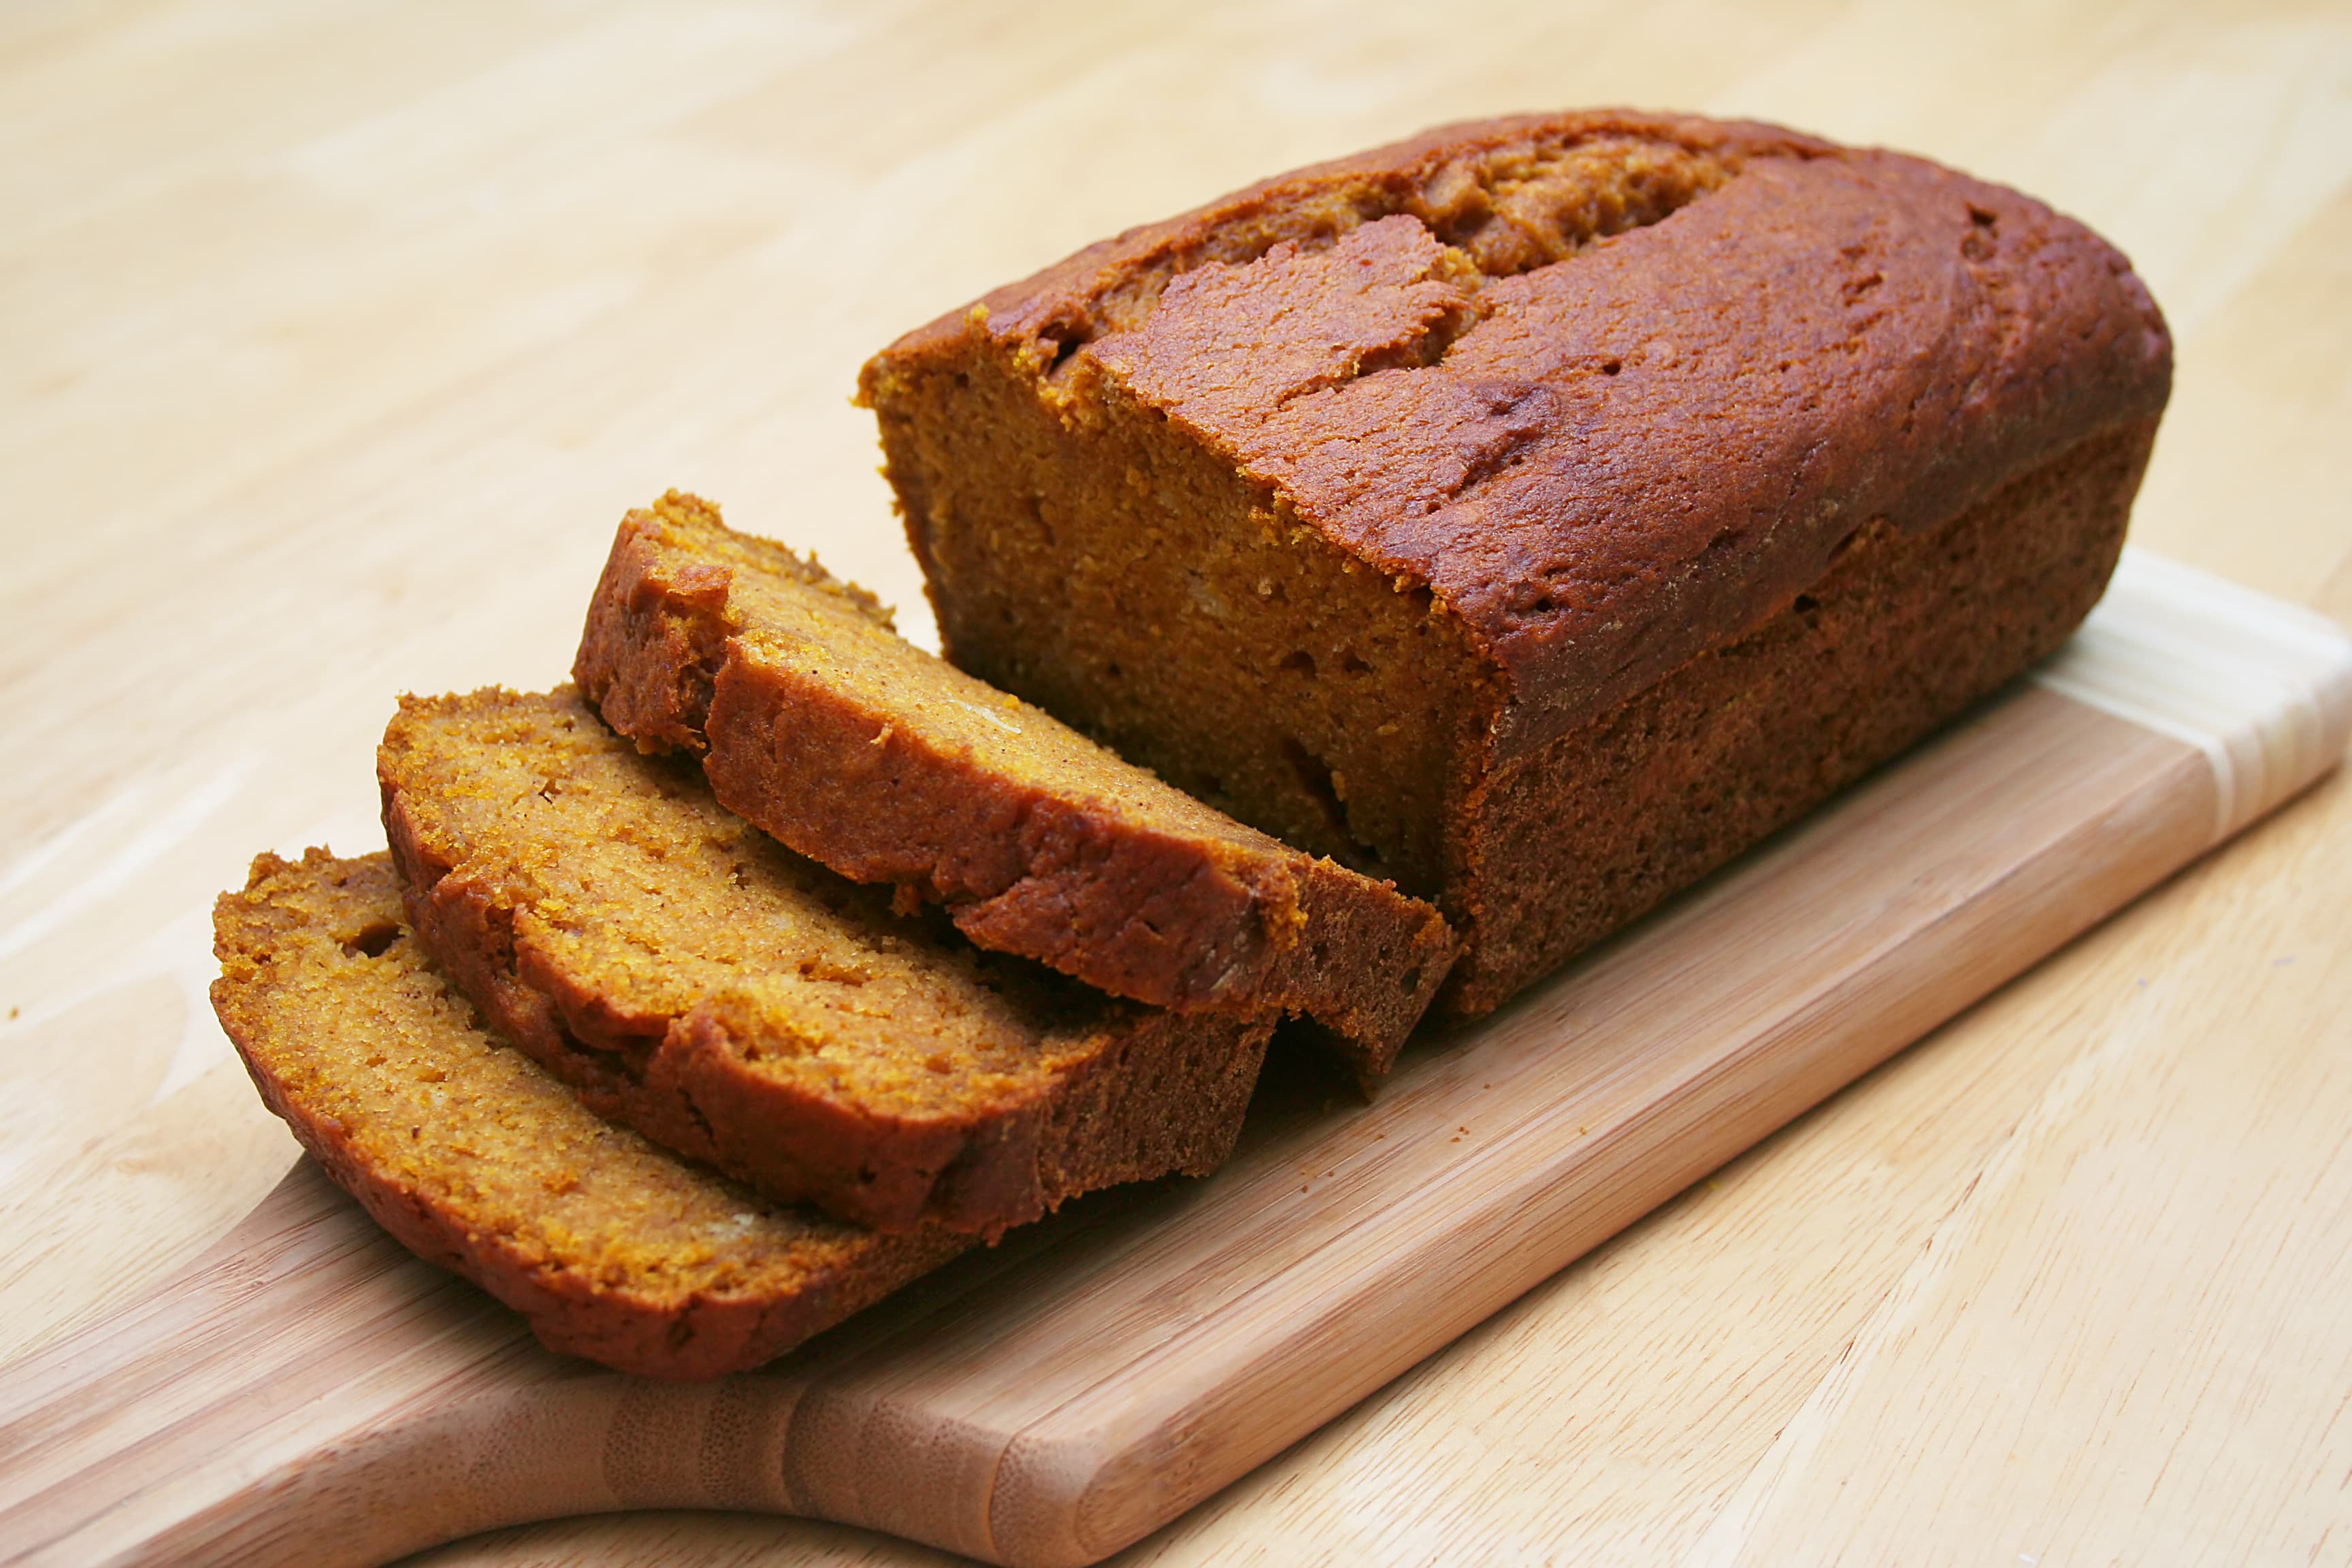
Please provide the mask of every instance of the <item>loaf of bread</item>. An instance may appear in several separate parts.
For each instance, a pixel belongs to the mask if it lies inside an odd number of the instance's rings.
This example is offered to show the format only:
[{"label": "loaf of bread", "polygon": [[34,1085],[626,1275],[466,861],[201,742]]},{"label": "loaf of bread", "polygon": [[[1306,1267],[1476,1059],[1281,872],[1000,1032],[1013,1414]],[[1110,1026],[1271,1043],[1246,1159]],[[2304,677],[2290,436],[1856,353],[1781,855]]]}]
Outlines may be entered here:
[{"label": "loaf of bread", "polygon": [[855,885],[780,846],[717,805],[691,760],[640,754],[571,692],[532,696],[489,690],[468,697],[404,700],[378,752],[385,824],[417,937],[501,1032],[577,1089],[588,1105],[771,1194],[888,1232],[939,1226],[992,1236],[1089,1188],[1215,1167],[1236,1137],[1273,1021],[1167,1012],[1109,998],[1027,962],[976,951],[940,924],[893,913],[889,889]]},{"label": "loaf of bread", "polygon": [[492,1033],[434,969],[404,923],[400,895],[386,855],[345,861],[314,849],[297,865],[263,854],[244,891],[224,894],[216,905],[215,1008],[263,1098],[331,1176],[410,1250],[475,1282],[521,1313],[548,1347],[646,1375],[698,1379],[754,1367],[963,1250],[974,1238],[935,1226],[891,1237],[776,1204],[600,1120],[551,1077]]},{"label": "loaf of bread", "polygon": [[950,657],[1248,823],[1435,900],[1465,942],[1439,1006],[1475,1015],[1780,826],[2010,679],[2066,637],[2103,590],[2169,387],[2165,323],[2121,255],[2033,200],[1907,156],[1849,149],[1762,125],[1603,111],[1463,125],[1283,177],[1106,242],[908,335],[868,363],[861,382]]},{"label": "loaf of bread", "polygon": [[588,616],[574,678],[608,722],[644,749],[699,754],[717,801],[802,853],[861,882],[891,882],[908,899],[943,902],[957,926],[980,946],[1034,958],[1108,993],[1181,1011],[1307,1015],[1326,1027],[1361,1078],[1381,1076],[1441,984],[1453,954],[1452,935],[1433,907],[1240,824],[1124,762],[1049,717],[903,640],[875,602],[779,544],[730,531],[710,504],[676,492],[624,520]]}]

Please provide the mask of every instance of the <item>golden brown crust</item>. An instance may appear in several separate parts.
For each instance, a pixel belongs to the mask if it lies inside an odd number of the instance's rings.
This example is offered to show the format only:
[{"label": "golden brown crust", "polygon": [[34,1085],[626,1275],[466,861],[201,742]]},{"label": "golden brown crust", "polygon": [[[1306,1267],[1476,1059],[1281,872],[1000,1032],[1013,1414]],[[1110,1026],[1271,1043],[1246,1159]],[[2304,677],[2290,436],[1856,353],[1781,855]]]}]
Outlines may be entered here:
[{"label": "golden brown crust", "polygon": [[1458,869],[1470,952],[1438,1005],[1454,1016],[1478,1016],[1955,718],[2063,642],[2099,596],[2120,549],[2130,502],[2154,433],[2153,421],[2088,439],[1936,529],[1907,534],[1882,522],[1864,531],[1804,595],[1748,636],[1701,655],[1648,689],[1490,777],[1465,811]]},{"label": "golden brown crust", "polygon": [[1036,959],[1112,994],[1183,1011],[1307,1014],[1328,1027],[1360,1075],[1382,1074],[1442,982],[1453,951],[1451,933],[1433,908],[1226,818],[1007,695],[909,646],[790,551],[728,530],[709,503],[674,493],[623,521],[589,617],[574,674],[611,722],[644,747],[699,752],[717,799],[793,847],[862,882],[886,882],[945,906],[960,929],[982,946]]},{"label": "golden brown crust", "polygon": [[[1380,571],[1427,585],[1511,684],[1496,758],[1507,762],[1648,685],[1725,635],[1758,624],[1821,574],[1839,543],[1873,517],[1912,530],[1937,523],[2091,434],[2156,416],[2168,394],[2172,348],[2160,314],[2123,257],[2088,230],[2028,198],[1912,157],[1839,147],[1769,126],[1602,110],[1461,125],[1272,180],[1096,247],[904,338],[867,366],[861,389],[887,418],[911,380],[948,368],[976,345],[1024,368],[1048,399],[1133,398],[1231,462],[1297,516]],[[928,568],[921,507],[908,515]]]},{"label": "golden brown crust", "polygon": [[[1017,961],[983,954],[890,910],[886,890],[859,888],[785,850],[719,806],[691,763],[639,754],[571,693],[528,697],[496,691],[403,703],[378,753],[386,825],[416,934],[498,1026],[598,1110],[773,1195],[892,1232],[934,1224],[992,1236],[1095,1185],[1214,1168],[1234,1139],[1271,1023],[1178,1016],[1112,1001]],[[1112,1095],[1108,1115],[1082,1120],[1071,1110],[1080,1085],[1122,1073],[1191,1086],[1157,1102]]]},{"label": "golden brown crust", "polygon": [[749,1368],[772,1358],[969,1247],[972,1239],[938,1227],[887,1237],[773,1203],[599,1120],[541,1069],[487,1030],[472,1008],[446,986],[404,925],[399,889],[385,854],[346,861],[312,849],[299,865],[261,855],[244,891],[224,894],[216,904],[215,1007],[262,1097],[330,1175],[412,1252],[468,1279],[525,1315],[544,1344],[636,1374],[703,1379]]}]

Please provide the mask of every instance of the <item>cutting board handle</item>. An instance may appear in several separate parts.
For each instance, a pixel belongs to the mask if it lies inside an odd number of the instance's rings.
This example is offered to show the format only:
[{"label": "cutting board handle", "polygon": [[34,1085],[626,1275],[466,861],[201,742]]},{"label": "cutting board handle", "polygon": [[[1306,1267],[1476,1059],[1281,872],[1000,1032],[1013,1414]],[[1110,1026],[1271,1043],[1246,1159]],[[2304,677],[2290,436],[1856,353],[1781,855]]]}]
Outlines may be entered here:
[{"label": "cutting board handle", "polygon": [[476,1289],[409,1257],[306,1161],[297,1166],[243,1223],[180,1274],[124,1310],[0,1372],[0,1563],[80,1567],[100,1563],[375,1564],[477,1531],[551,1516],[643,1507],[707,1507],[791,1511],[782,1458],[799,1384],[778,1376],[679,1385],[624,1377],[541,1349],[515,1316]]}]

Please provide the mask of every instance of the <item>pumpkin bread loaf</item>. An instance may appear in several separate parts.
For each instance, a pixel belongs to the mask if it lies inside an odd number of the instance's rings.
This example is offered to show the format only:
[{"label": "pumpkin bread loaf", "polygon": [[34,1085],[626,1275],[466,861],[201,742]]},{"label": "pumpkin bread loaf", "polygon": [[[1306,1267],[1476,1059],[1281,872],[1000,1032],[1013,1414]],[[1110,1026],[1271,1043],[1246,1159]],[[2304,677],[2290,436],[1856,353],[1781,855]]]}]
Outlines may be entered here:
[{"label": "pumpkin bread loaf", "polygon": [[774,1203],[602,1121],[540,1068],[497,1037],[437,973],[404,922],[400,893],[387,856],[340,860],[314,849],[298,865],[263,854],[245,890],[223,895],[216,905],[215,1007],[265,1101],[324,1169],[399,1241],[425,1259],[463,1275],[524,1315],[548,1348],[654,1377],[702,1378],[746,1369],[772,1358],[972,1245],[972,1237],[934,1226],[891,1237]]},{"label": "pumpkin bread loaf", "polygon": [[568,691],[404,700],[378,752],[384,817],[412,926],[425,948],[506,1036],[576,1089],[588,1106],[769,1194],[889,1232],[939,1226],[992,1236],[1095,1186],[1213,1169],[1232,1148],[1273,1022],[1175,1014],[1108,998],[1027,962],[975,951],[942,925],[893,912],[889,889],[857,886],[787,850],[719,805],[690,760],[641,754]]},{"label": "pumpkin bread loaf", "polygon": [[2124,258],[2086,229],[2023,196],[1918,160],[1750,124],[1609,111],[1466,124],[1278,178],[1094,247],[906,336],[867,364],[861,384],[950,658],[1255,826],[1435,900],[1465,942],[1439,1007],[1475,1015],[1964,710],[2061,642],[2103,591],[2170,384],[2165,322]]},{"label": "pumpkin bread loaf", "polygon": [[1329,861],[1303,854],[1198,802],[1031,708],[903,640],[874,601],[782,545],[729,530],[709,502],[674,492],[624,520],[589,614],[574,676],[611,724],[646,750],[698,753],[718,800],[797,850],[860,882],[892,882],[908,898],[943,902],[959,929],[982,946],[1034,958],[1109,993],[1181,1011],[1307,1015],[1322,1026],[1360,1078],[1381,1077],[1436,992],[1453,956],[1453,937],[1434,908]]}]

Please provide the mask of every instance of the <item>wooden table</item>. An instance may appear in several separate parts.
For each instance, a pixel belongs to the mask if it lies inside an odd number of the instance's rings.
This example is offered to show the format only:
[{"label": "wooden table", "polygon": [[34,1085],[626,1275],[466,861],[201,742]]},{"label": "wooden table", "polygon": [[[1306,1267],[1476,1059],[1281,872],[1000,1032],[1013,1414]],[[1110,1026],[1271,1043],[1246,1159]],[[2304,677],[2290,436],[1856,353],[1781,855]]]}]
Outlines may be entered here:
[{"label": "wooden table", "polygon": [[[0,1358],[24,1352],[133,1295],[226,1229],[291,1158],[208,1016],[207,904],[257,848],[377,843],[371,749],[395,692],[558,679],[617,514],[674,483],[724,500],[738,524],[798,540],[923,619],[918,579],[888,513],[868,417],[845,403],[860,359],[899,330],[1099,236],[1278,169],[1453,117],[1612,100],[1752,114],[1921,151],[2029,189],[2088,219],[2133,254],[2179,334],[2180,380],[2134,528],[2137,543],[2352,620],[2352,513],[2330,479],[2352,413],[2352,12],[2330,6],[2120,5],[1956,9],[1689,0],[1640,5],[1405,5],[634,7],[35,6],[0,16],[1,717],[13,742],[0,787]],[[1132,1562],[2345,1562],[2352,1545],[2352,788],[2335,782],[2200,865],[1129,1554]],[[764,1519],[674,1515],[564,1521],[459,1543],[435,1563],[925,1563],[939,1554],[856,1531]]]}]

